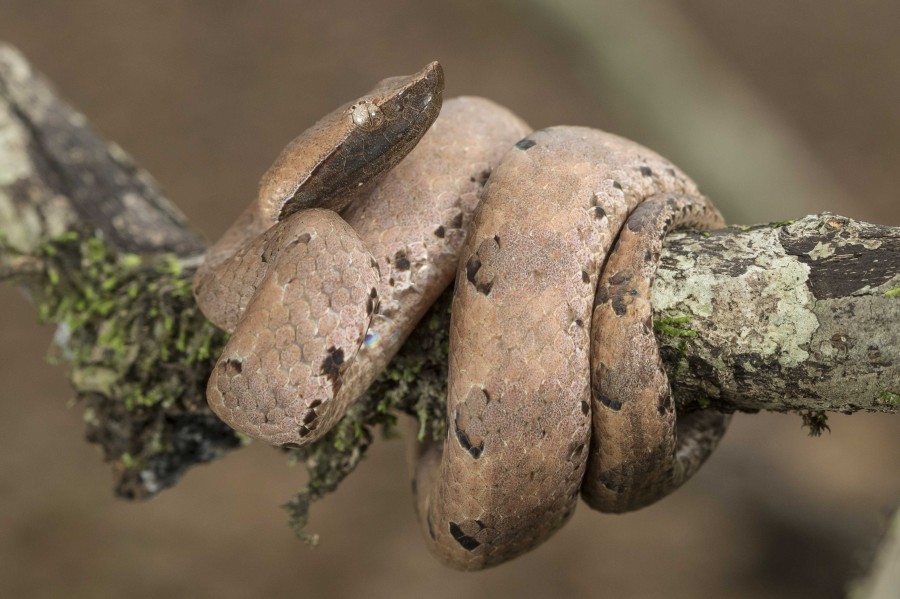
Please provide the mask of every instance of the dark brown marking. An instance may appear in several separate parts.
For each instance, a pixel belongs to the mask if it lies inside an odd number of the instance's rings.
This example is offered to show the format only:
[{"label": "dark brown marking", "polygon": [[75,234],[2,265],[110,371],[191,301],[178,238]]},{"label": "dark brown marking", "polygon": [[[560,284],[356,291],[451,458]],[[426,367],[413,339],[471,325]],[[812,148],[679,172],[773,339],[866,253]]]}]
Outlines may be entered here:
[{"label": "dark brown marking", "polygon": [[441,239],[445,238],[446,233],[444,225],[440,225],[434,232],[435,236]]},{"label": "dark brown marking", "polygon": [[620,271],[612,275],[609,279],[609,283],[612,285],[619,285],[630,280],[631,279],[631,275],[625,271]]},{"label": "dark brown marking", "polygon": [[454,539],[467,551],[472,551],[482,544],[474,538],[465,534],[457,523],[451,521],[449,524],[449,530]]},{"label": "dark brown marking", "polygon": [[467,279],[470,283],[474,285],[476,284],[475,277],[478,271],[481,267],[481,262],[477,255],[472,255],[469,259],[466,264],[466,273]]},{"label": "dark brown marking", "polygon": [[337,382],[340,372],[340,366],[344,361],[344,353],[342,349],[332,346],[327,351],[327,356],[323,361],[320,368],[320,373],[324,375],[333,383]]},{"label": "dark brown marking", "polygon": [[493,277],[489,280],[480,279],[477,275],[482,266],[481,260],[479,259],[477,255],[473,255],[466,263],[466,272],[467,280],[475,287],[477,291],[485,295],[489,294],[492,288],[493,282]]},{"label": "dark brown marking", "polygon": [[515,147],[521,150],[526,151],[535,145],[536,145],[536,142],[528,138],[524,138],[515,144]]},{"label": "dark brown marking", "polygon": [[242,373],[242,361],[233,359],[228,359],[224,364],[225,375],[230,378],[231,377]]},{"label": "dark brown marking", "polygon": [[410,266],[410,262],[405,252],[401,250],[396,253],[394,257],[394,264],[397,269],[401,271],[409,270]]},{"label": "dark brown marking", "polygon": [[483,453],[484,447],[484,441],[483,441],[477,445],[473,445],[467,433],[459,427],[459,414],[458,412],[454,420],[455,435],[461,447],[475,459],[479,459]]}]

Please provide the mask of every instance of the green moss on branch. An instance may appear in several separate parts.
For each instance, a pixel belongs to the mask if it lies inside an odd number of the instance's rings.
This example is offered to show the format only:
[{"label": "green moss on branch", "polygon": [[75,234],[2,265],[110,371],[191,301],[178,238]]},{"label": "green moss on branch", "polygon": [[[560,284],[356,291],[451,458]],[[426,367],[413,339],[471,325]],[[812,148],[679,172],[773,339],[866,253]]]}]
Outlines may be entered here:
[{"label": "green moss on branch", "polygon": [[[236,434],[209,411],[205,401],[206,377],[227,336],[204,318],[195,304],[191,291],[190,274],[171,253],[148,256],[116,252],[100,238],[73,232],[41,244],[28,259],[41,267],[11,275],[11,282],[28,290],[36,306],[40,322],[58,324],[56,343],[50,360],[70,362],[70,379],[84,408],[88,439],[102,446],[105,459],[113,464],[116,494],[129,498],[146,498],[175,483],[182,473],[195,463],[206,462],[241,443]],[[5,263],[14,263],[23,256],[0,240],[0,255]]]}]

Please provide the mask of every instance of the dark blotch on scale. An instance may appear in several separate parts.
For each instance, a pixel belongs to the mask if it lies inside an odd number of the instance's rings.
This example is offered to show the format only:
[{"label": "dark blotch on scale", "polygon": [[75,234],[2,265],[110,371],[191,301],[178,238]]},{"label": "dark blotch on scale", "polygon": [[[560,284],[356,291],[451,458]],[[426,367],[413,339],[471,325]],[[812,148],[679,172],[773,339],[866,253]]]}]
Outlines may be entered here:
[{"label": "dark blotch on scale", "polygon": [[467,280],[475,287],[477,291],[485,295],[489,294],[492,288],[493,280],[487,281],[481,281],[477,280],[477,275],[482,266],[481,261],[476,254],[468,260],[466,264],[466,272]]},{"label": "dark blotch on scale", "polygon": [[627,310],[627,304],[622,294],[617,294],[617,296],[613,299],[612,303],[612,307],[614,312],[617,316],[621,316],[625,314]]},{"label": "dark blotch on scale", "polygon": [[600,284],[597,289],[594,302],[594,307],[605,304],[609,301],[609,292],[608,285]]},{"label": "dark blotch on scale", "polygon": [[515,147],[521,150],[526,151],[532,147],[536,145],[536,142],[528,138],[524,138],[515,144]]},{"label": "dark blotch on scale", "polygon": [[473,446],[467,435],[464,431],[457,429],[456,434],[457,439],[461,447],[471,455],[475,459],[479,459],[482,454],[484,445],[483,442],[477,446]]},{"label": "dark blotch on scale", "polygon": [[596,376],[592,377],[591,388],[592,394],[595,399],[605,406],[615,411],[621,410],[622,402],[618,400],[613,400],[603,393],[598,379],[601,377]]},{"label": "dark blotch on scale", "polygon": [[434,231],[434,235],[439,238],[442,239],[444,238],[446,233],[445,228],[442,224]]},{"label": "dark blotch on scale", "polygon": [[394,260],[394,264],[397,269],[401,271],[409,270],[411,264],[405,252],[399,250],[395,255]]},{"label": "dark blotch on scale", "polygon": [[327,355],[321,365],[320,372],[328,378],[333,383],[337,381],[340,373],[340,366],[344,361],[344,354],[343,350],[332,346],[327,351]]},{"label": "dark blotch on scale", "polygon": [[242,373],[242,361],[233,359],[228,359],[224,364],[224,368],[226,376],[230,378],[231,377]]},{"label": "dark blotch on scale", "polygon": [[477,445],[473,445],[467,433],[459,427],[459,415],[458,413],[454,421],[455,435],[461,447],[472,456],[476,460],[480,458],[484,449],[484,443],[483,441]]},{"label": "dark blotch on scale", "polygon": [[653,173],[651,168],[646,166],[641,166],[640,169],[641,174],[646,177],[650,177],[654,174]]},{"label": "dark blotch on scale", "polygon": [[477,256],[473,256],[469,258],[466,264],[466,273],[467,279],[471,284],[476,285],[475,277],[478,271],[481,267],[481,261]]},{"label": "dark blotch on scale", "polygon": [[369,298],[367,298],[367,314],[372,315],[378,308],[378,303],[377,290],[373,287],[371,290]]},{"label": "dark blotch on scale", "polygon": [[457,523],[451,521],[449,524],[449,530],[454,539],[467,551],[472,551],[482,544],[474,538],[465,534]]},{"label": "dark blotch on scale", "polygon": [[629,281],[631,279],[631,275],[624,271],[620,271],[612,275],[609,279],[609,283],[612,285],[620,285],[625,282]]},{"label": "dark blotch on scale", "polygon": [[658,204],[642,204],[631,214],[626,223],[629,230],[639,232],[649,227],[655,229],[657,224],[655,219],[660,211]]}]

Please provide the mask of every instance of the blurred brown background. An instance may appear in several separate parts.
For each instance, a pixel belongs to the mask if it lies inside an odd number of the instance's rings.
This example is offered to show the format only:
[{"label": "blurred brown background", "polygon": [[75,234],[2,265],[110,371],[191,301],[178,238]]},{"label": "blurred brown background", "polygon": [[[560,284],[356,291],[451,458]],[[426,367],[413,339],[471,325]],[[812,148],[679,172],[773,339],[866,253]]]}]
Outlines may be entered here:
[{"label": "blurred brown background", "polygon": [[[305,2],[0,0],[0,39],[17,46],[104,135],[116,141],[154,174],[198,229],[213,238],[254,195],[257,178],[287,141],[314,120],[384,76],[412,72],[430,59],[444,62],[448,95],[483,94],[514,109],[535,127],[577,123],[613,130],[657,149],[695,175],[733,221],[778,220],[827,209],[863,219],[900,225],[900,69],[900,4],[892,0],[726,3],[709,0],[634,3],[559,1],[560,7],[591,12],[581,21],[609,33],[584,39],[525,3],[458,0],[431,5],[411,0]],[[310,551],[291,535],[279,506],[302,484],[302,473],[259,444],[189,473],[180,485],[144,505],[113,500],[109,475],[96,450],[83,442],[79,408],[65,408],[70,394],[63,369],[43,362],[53,330],[35,326],[33,309],[12,289],[0,289],[0,596],[9,597],[574,597],[840,597],[848,580],[865,569],[890,512],[900,501],[900,420],[889,416],[831,417],[832,432],[819,439],[806,438],[798,416],[739,416],[718,453],[688,487],[660,504],[628,516],[601,516],[582,507],[563,530],[535,552],[499,568],[474,575],[447,571],[426,553],[414,520],[401,442],[379,442],[358,472],[331,498],[313,509],[312,529],[322,534],[322,547]],[[785,171],[803,173],[787,184],[743,152],[765,130],[789,148]],[[727,128],[715,112],[724,105],[747,117],[744,135],[727,135],[726,149],[710,150],[691,141]],[[693,102],[674,103],[675,94],[699,83],[680,68],[701,72],[699,101],[711,103],[705,125],[682,116]],[[729,188],[713,176],[736,165],[752,172],[754,181]],[[618,47],[602,45],[619,34]]]}]

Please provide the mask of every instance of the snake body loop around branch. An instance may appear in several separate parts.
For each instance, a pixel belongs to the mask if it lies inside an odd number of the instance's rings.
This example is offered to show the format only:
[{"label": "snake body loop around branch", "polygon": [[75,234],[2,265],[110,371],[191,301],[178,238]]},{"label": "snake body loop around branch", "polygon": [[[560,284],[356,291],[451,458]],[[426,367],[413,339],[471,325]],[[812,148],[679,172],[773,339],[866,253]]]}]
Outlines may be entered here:
[{"label": "snake body loop around branch", "polygon": [[[572,514],[580,492],[591,506],[608,512],[635,509],[663,497],[687,479],[715,447],[728,421],[721,415],[703,412],[676,419],[653,339],[649,291],[662,237],[671,227],[718,227],[722,219],[684,174],[655,153],[617,136],[581,127],[556,127],[532,133],[520,119],[485,99],[463,98],[447,101],[440,115],[442,77],[436,62],[417,75],[385,81],[369,95],[332,114],[289,146],[263,180],[259,199],[213,248],[195,280],[195,294],[206,315],[234,333],[209,380],[208,395],[212,409],[237,430],[277,445],[309,443],[325,433],[383,369],[432,302],[456,278],[450,345],[447,440],[415,447],[414,486],[419,517],[430,549],[450,566],[474,570],[511,560],[551,536]],[[388,135],[394,144],[369,143]],[[346,168],[347,182],[335,174]]]}]

